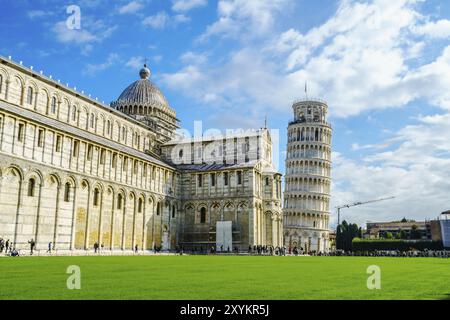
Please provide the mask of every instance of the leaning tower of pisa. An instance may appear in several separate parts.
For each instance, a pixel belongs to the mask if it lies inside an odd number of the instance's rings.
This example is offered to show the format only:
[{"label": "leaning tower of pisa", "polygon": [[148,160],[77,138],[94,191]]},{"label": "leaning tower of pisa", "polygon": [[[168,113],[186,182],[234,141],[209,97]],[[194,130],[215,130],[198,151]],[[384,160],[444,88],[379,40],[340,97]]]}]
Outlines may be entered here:
[{"label": "leaning tower of pisa", "polygon": [[288,139],[286,163],[284,202],[284,238],[286,247],[295,248],[304,252],[316,251],[327,252],[329,245],[329,209],[330,192],[331,150],[332,128],[326,120],[328,107],[325,101],[305,99],[293,103],[294,118],[288,127]]}]

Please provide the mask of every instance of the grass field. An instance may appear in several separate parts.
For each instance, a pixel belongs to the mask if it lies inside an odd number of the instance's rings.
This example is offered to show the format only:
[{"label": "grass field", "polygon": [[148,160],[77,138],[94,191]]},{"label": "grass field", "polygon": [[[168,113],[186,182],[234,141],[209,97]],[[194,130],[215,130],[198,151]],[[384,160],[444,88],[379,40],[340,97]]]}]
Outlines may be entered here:
[{"label": "grass field", "polygon": [[[132,256],[130,257],[36,257],[0,258],[0,299],[183,299],[194,300],[223,299],[374,299],[450,299],[450,260],[434,258],[388,258],[342,257],[262,257],[190,256]],[[67,290],[66,281],[69,276],[65,271],[69,265],[78,265],[81,269],[81,290]],[[368,290],[366,284],[368,276],[366,270],[369,265],[378,265],[381,269],[381,290]]]}]

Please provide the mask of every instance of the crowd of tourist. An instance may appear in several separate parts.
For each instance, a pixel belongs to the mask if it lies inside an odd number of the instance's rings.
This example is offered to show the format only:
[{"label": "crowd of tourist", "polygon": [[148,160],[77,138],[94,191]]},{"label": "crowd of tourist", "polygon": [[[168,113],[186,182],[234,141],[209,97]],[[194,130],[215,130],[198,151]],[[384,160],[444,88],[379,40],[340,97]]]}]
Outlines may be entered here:
[{"label": "crowd of tourist", "polygon": [[19,256],[19,254],[15,247],[10,241],[9,239],[5,240],[2,238],[0,238],[0,254],[4,254],[3,253],[10,256]]},{"label": "crowd of tourist", "polygon": [[450,250],[430,250],[426,249],[422,251],[416,250],[405,251],[395,250],[379,250],[363,252],[355,251],[334,250],[322,255],[333,256],[355,256],[378,257],[433,257],[450,258]]},{"label": "crowd of tourist", "polygon": [[[333,250],[325,253],[316,251],[307,251],[302,248],[294,247],[277,247],[269,246],[256,245],[248,247],[248,254],[252,255],[279,256],[297,256],[301,255],[318,256],[355,256],[378,257],[431,257],[450,258],[450,250],[425,250],[421,251],[415,250],[406,251],[394,250],[381,250],[361,252],[355,251]],[[240,254],[239,248],[235,246],[232,250],[228,245],[225,249],[223,245],[219,247],[213,246],[200,246],[191,248],[187,250],[182,246],[176,246],[175,251],[176,254]],[[14,245],[9,239],[4,239],[0,237],[0,255],[5,255],[14,257],[19,256],[19,252]],[[104,245],[95,242],[93,248],[94,254],[100,254],[104,249]],[[30,255],[33,255],[36,245],[34,239],[30,239],[28,243],[30,246]],[[51,254],[54,249],[54,244],[49,241],[47,253]],[[162,251],[162,247],[154,245],[153,252],[158,253]],[[139,248],[136,244],[132,250],[136,255],[139,251]]]}]

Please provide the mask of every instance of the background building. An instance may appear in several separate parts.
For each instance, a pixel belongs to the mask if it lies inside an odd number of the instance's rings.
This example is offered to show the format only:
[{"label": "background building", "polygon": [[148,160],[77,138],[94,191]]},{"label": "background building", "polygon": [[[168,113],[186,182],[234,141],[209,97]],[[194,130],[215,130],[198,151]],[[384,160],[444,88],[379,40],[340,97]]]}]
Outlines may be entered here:
[{"label": "background building", "polygon": [[431,225],[432,235],[432,240],[437,242],[441,242],[446,249],[450,249],[450,211],[448,211],[441,213],[441,214],[438,218],[438,219],[430,221]]},{"label": "background building", "polygon": [[331,150],[332,128],[326,120],[328,107],[326,102],[306,99],[293,103],[294,119],[288,126],[288,137],[284,200],[284,241],[286,246],[302,248],[306,251],[327,251],[329,247],[329,212],[331,177]]},{"label": "background building", "polygon": [[393,222],[368,222],[366,231],[364,235],[365,238],[370,238],[375,239],[382,238],[386,238],[388,234],[394,238],[408,239],[415,240],[431,240],[432,238],[431,225],[430,221],[395,221]]},{"label": "background building", "polygon": [[[181,172],[181,191],[180,198],[184,212],[179,223],[179,244],[188,249],[205,249],[217,245],[217,250],[232,250],[236,248],[247,251],[249,245],[265,245],[277,247],[283,245],[282,228],[281,176],[272,167],[272,142],[267,128],[225,137],[203,138],[199,141],[192,139],[175,140],[162,146],[162,157]],[[216,242],[216,234],[225,231],[224,228],[228,228],[229,240],[226,244]],[[219,223],[225,221],[232,222],[230,224]]]},{"label": "background building", "polygon": [[[173,249],[178,245],[194,247],[217,245],[218,234],[216,228],[220,224],[220,242],[246,250],[251,245],[281,245],[282,224],[280,184],[281,176],[271,166],[272,144],[268,130],[261,130],[247,136],[233,137],[231,150],[228,146],[225,155],[234,160],[205,166],[202,162],[209,153],[201,152],[201,161],[177,163],[171,155],[178,144],[188,148],[190,142],[173,141],[178,123],[175,110],[171,108],[161,91],[149,80],[150,70],[145,66],[140,72],[140,79],[128,86],[115,102],[108,106],[21,65],[0,57],[0,236],[18,249],[29,248],[28,240],[34,239],[38,250],[46,250],[50,241],[57,250],[90,250],[96,242],[108,250],[123,250],[160,248],[164,250]],[[177,157],[188,159],[192,153],[186,149],[185,153],[176,150]],[[257,142],[254,146],[247,144],[254,135]],[[237,152],[243,147],[243,158]]]}]

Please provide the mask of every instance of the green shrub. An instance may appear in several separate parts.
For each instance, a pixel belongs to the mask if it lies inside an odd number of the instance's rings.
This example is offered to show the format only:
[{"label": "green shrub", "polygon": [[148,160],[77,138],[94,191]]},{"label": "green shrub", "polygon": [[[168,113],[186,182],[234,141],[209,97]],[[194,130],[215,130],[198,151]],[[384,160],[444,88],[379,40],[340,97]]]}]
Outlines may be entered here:
[{"label": "green shrub", "polygon": [[363,240],[358,238],[354,238],[352,242],[353,251],[364,251],[387,250],[397,250],[401,251],[420,250],[442,250],[443,248],[442,243],[438,242],[426,241],[411,241],[396,239],[375,239]]}]

